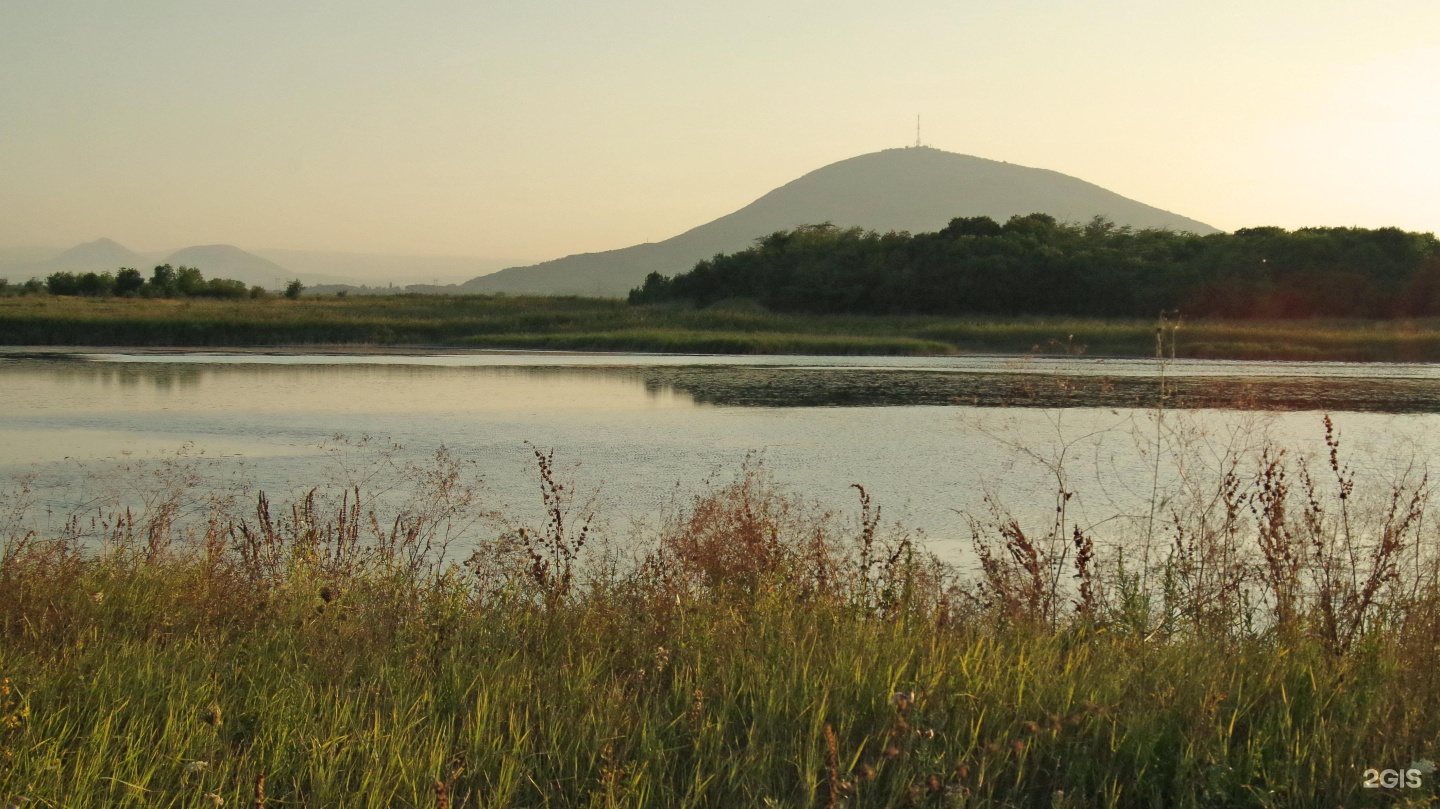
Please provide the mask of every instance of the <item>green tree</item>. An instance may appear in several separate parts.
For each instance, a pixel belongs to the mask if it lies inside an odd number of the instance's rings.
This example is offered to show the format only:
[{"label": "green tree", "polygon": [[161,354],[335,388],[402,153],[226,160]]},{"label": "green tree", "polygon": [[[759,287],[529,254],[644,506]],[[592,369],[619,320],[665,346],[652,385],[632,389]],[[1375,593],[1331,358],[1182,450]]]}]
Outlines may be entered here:
[{"label": "green tree", "polygon": [[670,279],[657,272],[650,272],[641,286],[629,292],[629,303],[634,304],[656,303],[663,301],[671,297],[670,290]]},{"label": "green tree", "polygon": [[205,283],[203,294],[208,297],[232,299],[244,298],[250,292],[244,283],[238,280],[215,278]]},{"label": "green tree", "polygon": [[114,293],[115,277],[109,272],[101,273],[87,272],[77,277],[78,294],[93,297],[109,296]]},{"label": "green tree", "polygon": [[120,296],[129,296],[139,293],[144,286],[145,280],[140,272],[133,268],[121,268],[115,276],[114,293]]},{"label": "green tree", "polygon": [[877,233],[820,224],[763,236],[748,249],[712,257],[671,278],[653,273],[629,296],[633,304],[684,302],[700,307],[731,298],[751,299],[774,311],[825,312],[1148,317],[1156,311],[1179,309],[1190,315],[1251,318],[1378,317],[1402,313],[1439,313],[1440,241],[1429,233],[1409,233],[1397,229],[1257,227],[1207,236],[1153,229],[1138,230],[1097,217],[1084,224],[1066,224],[1044,213],[1010,217],[1003,226],[986,217],[957,218],[936,233]]},{"label": "green tree", "polygon": [[175,286],[178,294],[186,296],[203,296],[206,292],[206,283],[201,271],[197,268],[185,266],[181,266],[176,269]]},{"label": "green tree", "polygon": [[176,272],[170,264],[155,266],[146,292],[153,297],[172,297],[176,291]]},{"label": "green tree", "polygon": [[76,274],[62,271],[53,273],[45,278],[45,289],[52,295],[79,295],[79,284]]},{"label": "green tree", "polygon": [[295,300],[299,298],[305,287],[303,283],[297,278],[288,283],[284,291],[285,297],[291,300]]}]

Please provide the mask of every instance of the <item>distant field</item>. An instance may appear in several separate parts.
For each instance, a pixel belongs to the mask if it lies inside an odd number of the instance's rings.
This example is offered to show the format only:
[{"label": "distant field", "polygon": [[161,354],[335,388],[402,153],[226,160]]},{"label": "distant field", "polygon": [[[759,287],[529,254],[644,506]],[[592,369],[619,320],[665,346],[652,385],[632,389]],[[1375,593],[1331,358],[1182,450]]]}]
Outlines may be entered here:
[{"label": "distant field", "polygon": [[[1154,354],[1157,323],[1150,321],[900,316],[785,315],[742,306],[698,310],[664,306],[634,307],[618,300],[563,297],[430,296],[370,296],[224,301],[29,296],[0,298],[0,344],[229,347],[295,345],[420,346],[754,354],[759,353],[914,355],[980,352],[1148,356]],[[1440,320],[1399,321],[1203,321],[1183,324],[1173,335],[1176,356],[1203,358],[1381,361],[1440,361]]]}]

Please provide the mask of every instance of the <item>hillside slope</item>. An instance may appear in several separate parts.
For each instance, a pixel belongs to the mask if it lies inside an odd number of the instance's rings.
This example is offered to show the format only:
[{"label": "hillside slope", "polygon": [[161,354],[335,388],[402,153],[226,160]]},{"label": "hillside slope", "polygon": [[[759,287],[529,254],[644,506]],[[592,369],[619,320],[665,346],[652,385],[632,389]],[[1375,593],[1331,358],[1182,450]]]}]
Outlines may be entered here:
[{"label": "hillside slope", "polygon": [[96,240],[75,246],[45,261],[35,264],[30,268],[39,273],[46,273],[59,271],[72,272],[112,272],[121,267],[143,267],[145,262],[142,256],[108,238],[101,238]]},{"label": "hillside slope", "polygon": [[511,268],[470,280],[462,286],[465,291],[623,296],[653,270],[668,275],[689,270],[698,260],[747,247],[758,237],[799,225],[830,221],[842,227],[858,226],[879,231],[898,230],[917,232],[938,230],[956,216],[988,216],[1002,222],[1015,214],[1047,213],[1060,220],[1082,222],[1101,214],[1122,225],[1211,233],[1215,227],[1120,196],[1094,184],[1056,172],[922,147],[885,150],[852,158],[820,168],[774,190],[740,210],[663,241],[603,252],[574,255],[525,267]]},{"label": "hillside slope", "polygon": [[4,268],[19,278],[29,276],[42,278],[54,272],[114,272],[123,267],[135,268],[148,277],[153,266],[164,263],[174,266],[192,266],[200,269],[206,278],[226,278],[240,280],[248,284],[277,288],[293,277],[292,272],[280,265],[231,245],[209,245],[193,246],[170,252],[140,254],[108,238],[101,238],[66,250],[46,259],[25,264],[16,263]]},{"label": "hillside slope", "polygon": [[206,278],[222,278],[239,280],[249,285],[258,285],[273,289],[282,287],[293,275],[290,270],[264,258],[231,245],[220,244],[187,247],[170,254],[163,262],[176,266],[190,266],[198,268]]}]

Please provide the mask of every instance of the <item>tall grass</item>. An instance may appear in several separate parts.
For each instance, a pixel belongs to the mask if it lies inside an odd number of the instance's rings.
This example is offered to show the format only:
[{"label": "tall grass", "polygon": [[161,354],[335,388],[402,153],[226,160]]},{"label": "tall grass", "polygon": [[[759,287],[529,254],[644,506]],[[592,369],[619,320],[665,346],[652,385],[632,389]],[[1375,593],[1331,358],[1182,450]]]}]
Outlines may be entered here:
[{"label": "tall grass", "polygon": [[[617,300],[587,298],[407,295],[225,301],[28,296],[0,298],[0,343],[11,345],[237,346],[344,344],[692,352],[698,353],[939,354],[956,352],[1081,353],[1103,356],[1148,356],[1153,346],[1154,322],[1027,318],[1010,319],[776,314],[758,308],[631,306]],[[1176,349],[1179,357],[1247,359],[1433,361],[1440,359],[1440,328],[1432,321],[1311,321],[1243,322],[1205,321],[1187,324]]]},{"label": "tall grass", "polygon": [[[1424,479],[1373,492],[1345,466],[1337,433],[1327,432],[1328,456],[1310,464],[1275,449],[1230,457],[1188,497],[1168,502],[1152,553],[1141,553],[1135,534],[1095,535],[1066,516],[1063,480],[1054,522],[1027,526],[997,507],[972,521],[976,569],[945,563],[883,517],[862,488],[855,516],[832,515],[777,485],[757,463],[674,507],[653,531],[604,539],[583,500],[556,475],[552,455],[536,450],[544,519],[521,525],[485,512],[442,453],[406,505],[389,512],[360,490],[310,493],[280,507],[261,494],[241,505],[223,497],[177,517],[183,486],[134,508],[40,533],[12,514],[0,554],[0,797],[6,806],[1020,806],[1305,806],[1427,804],[1437,793],[1430,770],[1440,729],[1440,558]],[[1364,769],[1418,769],[1424,785],[1406,790],[1364,789]],[[445,538],[479,519],[488,539],[462,552]]]}]

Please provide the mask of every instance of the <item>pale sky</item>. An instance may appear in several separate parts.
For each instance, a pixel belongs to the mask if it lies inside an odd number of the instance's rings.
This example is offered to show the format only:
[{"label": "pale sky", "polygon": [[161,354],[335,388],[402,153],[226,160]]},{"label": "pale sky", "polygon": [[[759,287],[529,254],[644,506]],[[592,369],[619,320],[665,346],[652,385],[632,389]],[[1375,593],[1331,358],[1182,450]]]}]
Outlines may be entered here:
[{"label": "pale sky", "polygon": [[140,251],[222,242],[244,247],[543,258],[664,239],[743,206],[774,187],[836,160],[912,142],[918,112],[927,146],[1069,173],[1129,197],[1228,229],[1252,225],[1362,225],[1440,231],[1440,2],[1433,0],[908,0],[881,2],[456,0],[358,1],[0,0],[0,246],[68,246],[105,235]]}]

